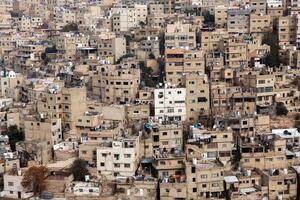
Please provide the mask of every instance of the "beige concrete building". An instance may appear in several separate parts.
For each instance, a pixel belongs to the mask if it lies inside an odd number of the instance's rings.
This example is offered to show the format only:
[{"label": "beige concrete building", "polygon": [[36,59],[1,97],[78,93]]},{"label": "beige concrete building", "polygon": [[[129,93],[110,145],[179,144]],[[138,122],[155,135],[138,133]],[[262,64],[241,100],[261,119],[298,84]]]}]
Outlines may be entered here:
[{"label": "beige concrete building", "polygon": [[97,48],[97,52],[99,57],[110,61],[113,62],[117,61],[120,57],[126,54],[126,42],[124,37],[122,36],[116,36],[113,32],[109,32],[107,33],[103,33],[99,35],[95,36],[91,36],[90,41],[89,40],[91,48],[92,47]]},{"label": "beige concrete building", "polygon": [[175,22],[177,23],[167,25],[165,35],[165,48],[169,49],[170,48],[186,48],[191,49],[196,48],[196,32],[195,27],[190,24],[185,24],[181,22]]},{"label": "beige concrete building", "polygon": [[223,164],[218,160],[203,160],[193,159],[193,161],[186,161],[186,165],[187,189],[187,199],[196,199],[200,197],[202,199],[220,198],[224,198],[224,171],[225,169]]},{"label": "beige concrete building", "polygon": [[53,118],[41,112],[39,116],[29,116],[24,119],[24,123],[25,129],[24,128],[25,136],[25,140],[27,141],[42,140],[50,142],[53,145],[57,144],[62,141],[62,130],[61,119],[59,118]]},{"label": "beige concrete building", "polygon": [[136,137],[120,138],[105,146],[105,145],[97,148],[97,169],[99,174],[110,176],[131,176],[135,175],[139,162],[140,148],[139,142],[140,138],[135,136]]},{"label": "beige concrete building", "polygon": [[243,68],[248,66],[247,53],[247,45],[244,41],[239,38],[229,38],[226,42],[222,47],[221,49],[223,50],[225,58],[225,66],[227,66],[229,68]]},{"label": "beige concrete building", "polygon": [[160,124],[150,124],[149,128],[145,129],[143,141],[141,143],[141,154],[145,157],[152,157],[155,151],[159,151],[160,150],[166,152],[174,152],[177,150],[183,150],[183,127],[180,123],[179,125],[175,124],[168,124],[164,125]]},{"label": "beige concrete building", "polygon": [[112,103],[129,102],[134,100],[137,98],[138,90],[140,83],[140,70],[138,64],[125,63],[118,65],[108,65],[102,66],[98,69],[98,73],[93,76],[92,90],[94,95],[100,97],[102,102],[107,103]]},{"label": "beige concrete building", "polygon": [[270,15],[261,15],[251,14],[250,17],[250,33],[261,33],[268,32],[272,31],[272,20]]},{"label": "beige concrete building", "polygon": [[184,84],[186,88],[186,118],[189,122],[194,123],[192,122],[197,122],[200,117],[209,115],[210,111],[210,104],[209,85],[208,80],[206,75],[194,73],[195,74],[186,74],[184,77]]},{"label": "beige concrete building", "polygon": [[[257,140],[257,142],[254,138],[246,139],[241,143],[241,158],[240,162],[243,168],[248,168],[269,169],[283,168],[287,168],[287,164],[285,152],[286,146],[286,140],[282,139],[270,139],[267,137],[263,137],[262,135],[261,140],[261,141]],[[248,141],[251,140],[253,141]],[[268,144],[267,146],[265,145]]]},{"label": "beige concrete building", "polygon": [[215,23],[218,28],[223,28],[227,27],[227,13],[228,7],[225,5],[218,5],[220,6],[216,6],[214,10],[215,12]]},{"label": "beige concrete building", "polygon": [[229,33],[249,33],[249,25],[250,25],[249,21],[251,10],[246,8],[229,8],[227,12],[227,29]]},{"label": "beige concrete building", "polygon": [[216,50],[220,49],[221,45],[222,38],[223,39],[228,39],[229,37],[229,36],[228,32],[224,29],[217,29],[213,31],[203,31],[200,33],[201,39],[201,48],[208,51]]},{"label": "beige concrete building", "polygon": [[166,68],[165,66],[166,74],[166,81],[172,84],[173,85],[183,85],[184,83],[183,78],[184,78],[183,74],[192,73],[204,73],[205,61],[204,56],[204,52],[202,51],[195,50],[173,49],[167,49],[165,52],[165,56]]},{"label": "beige concrete building", "polygon": [[297,39],[296,36],[297,29],[296,28],[297,24],[297,20],[295,16],[280,16],[278,20],[278,40],[280,45],[295,45],[296,39]]},{"label": "beige concrete building", "polygon": [[271,199],[281,198],[284,199],[295,198],[297,195],[297,174],[295,170],[286,168],[280,169],[275,169],[277,168],[270,170],[258,170],[262,177],[262,185],[268,187],[268,197]]},{"label": "beige concrete building", "polygon": [[252,13],[256,14],[257,15],[266,15],[267,11],[267,0],[250,0],[249,6],[250,5],[252,9]]},{"label": "beige concrete building", "polygon": [[86,87],[66,88],[57,89],[57,86],[54,85],[50,86],[44,90],[40,91],[40,93],[36,90],[28,91],[33,93],[38,102],[37,107],[38,111],[42,113],[47,113],[54,118],[61,118],[62,128],[66,131],[71,130],[72,134],[76,134],[76,124],[78,117],[82,115],[86,110]]}]

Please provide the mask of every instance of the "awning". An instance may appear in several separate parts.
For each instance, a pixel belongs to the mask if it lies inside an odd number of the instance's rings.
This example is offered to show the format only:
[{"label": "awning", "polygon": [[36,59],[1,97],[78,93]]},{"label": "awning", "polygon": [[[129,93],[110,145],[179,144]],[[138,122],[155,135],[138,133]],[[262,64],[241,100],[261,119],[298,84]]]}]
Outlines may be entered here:
[{"label": "awning", "polygon": [[250,193],[258,191],[254,188],[252,187],[250,188],[244,188],[240,189],[240,194],[241,194],[245,195]]},{"label": "awning", "polygon": [[295,156],[295,153],[291,151],[286,149],[285,152],[287,156]]},{"label": "awning", "polygon": [[236,176],[224,176],[224,181],[227,183],[235,183],[239,182]]}]

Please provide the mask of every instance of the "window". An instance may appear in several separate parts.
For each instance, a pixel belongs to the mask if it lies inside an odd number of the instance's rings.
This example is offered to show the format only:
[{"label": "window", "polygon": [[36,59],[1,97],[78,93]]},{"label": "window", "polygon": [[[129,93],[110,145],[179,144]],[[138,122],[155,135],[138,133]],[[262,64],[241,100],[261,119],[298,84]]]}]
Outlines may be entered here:
[{"label": "window", "polygon": [[101,162],[100,165],[101,167],[105,166],[105,163]]},{"label": "window", "polygon": [[131,158],[131,154],[124,154],[124,158]]},{"label": "window", "polygon": [[14,183],[12,182],[8,182],[8,186],[14,186]]},{"label": "window", "polygon": [[207,174],[203,174],[199,177],[201,177],[201,179],[206,179],[207,178]]},{"label": "window", "polygon": [[167,134],[167,132],[163,132],[163,135],[166,136]]},{"label": "window", "polygon": [[115,163],[114,166],[116,168],[120,168],[120,164],[119,163]]},{"label": "window", "polygon": [[197,188],[193,188],[193,193],[196,193],[197,192]]},{"label": "window", "polygon": [[202,188],[206,188],[208,186],[206,184],[202,184]]},{"label": "window", "polygon": [[130,164],[124,164],[125,169],[126,168],[130,168]]},{"label": "window", "polygon": [[86,154],[88,152],[86,151],[82,151],[82,154]]},{"label": "window", "polygon": [[260,160],[261,159],[257,158],[256,157],[255,162],[260,162]]},{"label": "window", "polygon": [[195,173],[196,169],[195,167],[191,167],[191,173]]}]

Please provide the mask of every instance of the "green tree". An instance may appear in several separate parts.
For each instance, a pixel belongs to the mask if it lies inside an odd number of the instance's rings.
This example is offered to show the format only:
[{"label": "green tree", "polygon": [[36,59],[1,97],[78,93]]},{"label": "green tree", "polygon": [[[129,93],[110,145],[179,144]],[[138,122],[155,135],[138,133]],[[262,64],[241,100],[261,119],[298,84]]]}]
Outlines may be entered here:
[{"label": "green tree", "polygon": [[44,166],[32,166],[25,172],[21,183],[23,187],[34,192],[35,195],[40,194],[42,193],[46,186],[45,181],[48,175],[48,169]]},{"label": "green tree", "polygon": [[263,44],[266,44],[270,46],[270,51],[265,58],[265,64],[268,66],[273,67],[277,67],[280,65],[279,52],[280,47],[279,46],[278,42],[278,38],[277,34],[276,34],[269,32],[265,34],[264,35],[262,41]]},{"label": "green tree", "polygon": [[276,114],[280,116],[283,115],[287,115],[288,114],[288,110],[285,105],[281,102],[279,102],[276,107]]},{"label": "green tree", "polygon": [[134,54],[130,53],[126,53],[128,54],[125,54],[119,58],[116,62],[116,64],[120,64],[122,60],[130,57],[134,57]]},{"label": "green tree", "polygon": [[10,125],[5,133],[9,138],[9,140],[10,146],[12,151],[15,151],[16,149],[16,143],[20,141],[24,141],[25,138],[24,133],[25,132],[20,131],[16,125],[12,125],[11,127]]},{"label": "green tree", "polygon": [[204,22],[203,20],[204,24],[205,24],[209,26],[214,26],[215,20],[215,19],[214,15],[210,14],[210,12],[208,11],[204,11],[202,14],[204,18]]},{"label": "green tree", "polygon": [[140,61],[139,64],[141,72],[141,81],[143,81],[145,85],[146,86],[151,87],[155,87],[157,83],[153,80],[151,75],[153,71],[152,68],[147,67],[143,61]]},{"label": "green tree", "polygon": [[57,53],[57,50],[55,45],[51,47],[47,47],[45,50],[41,55],[41,59],[43,60],[45,65],[49,62],[49,58],[47,56],[48,53]]},{"label": "green tree", "polygon": [[90,174],[87,168],[87,162],[83,159],[79,158],[75,160],[72,165],[70,169],[70,172],[73,174],[75,182],[76,181],[84,181],[86,175],[90,175]]},{"label": "green tree", "polygon": [[70,31],[75,32],[76,32],[80,29],[78,29],[78,25],[75,23],[70,23],[66,25],[60,30],[63,32],[72,32]]}]

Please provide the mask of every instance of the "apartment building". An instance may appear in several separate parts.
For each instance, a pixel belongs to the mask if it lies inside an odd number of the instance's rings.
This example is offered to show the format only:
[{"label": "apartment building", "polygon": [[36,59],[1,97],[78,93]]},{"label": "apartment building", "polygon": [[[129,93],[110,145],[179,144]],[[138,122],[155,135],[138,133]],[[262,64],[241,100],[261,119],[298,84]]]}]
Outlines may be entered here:
[{"label": "apartment building", "polygon": [[156,58],[158,58],[160,55],[159,42],[158,37],[147,37],[147,39],[140,41],[138,49],[136,51],[137,56],[139,57],[140,54],[142,54],[141,57],[148,58],[151,52],[155,57]]},{"label": "apartment building", "polygon": [[196,48],[196,31],[194,26],[190,24],[185,24],[181,22],[177,22],[172,24],[167,24],[165,35],[165,47],[166,49],[177,48],[184,48],[191,49]]},{"label": "apartment building", "polygon": [[76,33],[69,32],[71,33],[67,33],[56,35],[54,36],[53,41],[55,45],[58,52],[59,58],[70,60],[71,60],[75,59],[77,47],[89,47],[89,37],[85,35]]},{"label": "apartment building", "polygon": [[39,94],[39,97],[34,90],[28,92],[32,92],[36,95],[37,103],[37,108],[39,112],[43,113],[47,113],[51,116],[55,118],[61,118],[62,126],[64,130],[71,130],[74,132],[71,134],[76,134],[76,124],[78,117],[82,115],[86,110],[86,88],[82,87],[68,88],[60,88],[56,85],[51,85]]},{"label": "apartment building", "polygon": [[192,159],[192,161],[186,161],[185,165],[186,165],[187,189],[187,199],[196,199],[200,197],[203,199],[220,198],[224,198],[224,172],[225,168],[223,164],[218,160],[204,160]]},{"label": "apartment building", "polygon": [[2,71],[0,79],[0,85],[1,95],[4,96],[6,95],[7,89],[13,89],[22,84],[23,84],[24,78],[25,77],[18,73],[13,72],[15,71],[4,72]]},{"label": "apartment building", "polygon": [[110,176],[134,176],[138,166],[139,161],[140,149],[139,140],[140,140],[139,136],[133,136],[126,138],[120,138],[114,141],[107,146],[103,145],[103,146],[97,148],[97,169],[99,174]]},{"label": "apartment building", "polygon": [[173,153],[178,150],[183,150],[183,127],[181,123],[176,124],[174,123],[161,124],[157,123],[147,123],[144,128],[144,134],[143,132],[144,137],[142,142],[141,143],[141,152],[143,156],[148,157],[152,157],[152,156],[155,151],[167,152],[171,152]]},{"label": "apartment building", "polygon": [[294,169],[284,168],[274,168],[270,170],[258,170],[258,172],[262,177],[261,181],[263,186],[267,186],[268,188],[268,197],[271,199],[284,199],[295,198],[297,195],[297,174],[295,170]]},{"label": "apartment building", "polygon": [[256,96],[257,96],[256,100],[256,104],[261,106],[272,105],[274,100],[273,98],[274,94],[275,80],[275,76],[271,74],[267,74],[265,75],[250,75],[246,76],[245,85],[247,85],[255,89],[256,89]]},{"label": "apartment building", "polygon": [[212,51],[214,52],[206,53],[206,58],[205,56],[206,62],[206,69],[208,72],[208,74],[212,82],[217,82],[222,80],[221,73],[221,71],[224,67],[224,55],[222,52],[218,51]]},{"label": "apartment building", "polygon": [[33,66],[39,66],[39,65],[41,61],[41,56],[45,49],[45,46],[44,46],[40,44],[22,44],[24,45],[20,45],[18,49],[18,53],[12,63],[14,64],[14,68],[17,73],[21,73],[24,75],[26,75],[33,70]]},{"label": "apartment building", "polygon": [[168,85],[165,85],[164,88],[155,89],[154,92],[154,108],[155,116],[157,119],[170,121],[185,121],[186,119],[186,88],[173,88]]},{"label": "apartment building", "polygon": [[221,49],[223,50],[225,58],[225,66],[229,68],[244,68],[248,66],[247,57],[247,44],[242,40],[238,38],[230,37],[222,47]]},{"label": "apartment building", "polygon": [[260,199],[265,197],[268,196],[268,190],[267,186],[263,186],[262,184],[261,177],[257,170],[245,169],[241,169],[228,174],[226,172],[224,177],[225,185],[225,190],[226,196],[232,199],[243,199],[247,198],[254,199]]},{"label": "apartment building", "polygon": [[4,184],[4,188],[2,192],[1,191],[1,196],[5,198],[11,198],[15,199],[28,198],[32,197],[34,194],[29,190],[23,187],[21,183],[23,179],[23,172],[20,170],[15,169],[5,174],[4,174],[3,178]]},{"label": "apartment building", "polygon": [[267,14],[271,16],[273,23],[277,21],[280,16],[283,16],[284,12],[284,4],[282,0],[267,0]]},{"label": "apartment building", "polygon": [[166,64],[165,68],[166,72],[166,81],[171,84],[174,85],[182,85],[184,84],[183,77],[184,79],[184,74],[193,73],[204,73],[205,66],[204,51],[195,50],[173,49],[167,49],[165,52],[165,60]]},{"label": "apartment building", "polygon": [[253,13],[257,15],[266,15],[267,11],[267,0],[250,0],[250,3],[249,4],[252,10],[252,14]]},{"label": "apartment building", "polygon": [[194,73],[192,74],[186,74],[184,78],[184,84],[186,88],[186,119],[190,122],[196,122],[197,120],[203,116],[205,116],[209,115],[210,111],[210,102],[209,85],[207,76],[204,74]]},{"label": "apartment building", "polygon": [[112,17],[112,23],[113,31],[116,32],[121,32],[128,31],[129,29],[139,25],[142,23],[146,23],[147,13],[148,15],[147,6],[148,5],[137,4],[135,4],[131,6],[124,5],[120,5],[112,8],[112,14],[111,19]]},{"label": "apartment building", "polygon": [[249,168],[270,169],[283,168],[287,168],[286,152],[285,154],[286,144],[286,140],[282,139],[276,139],[271,136],[263,135],[259,138],[246,138],[240,141],[241,158],[240,162],[243,168]]},{"label": "apartment building", "polygon": [[126,42],[124,37],[122,36],[117,36],[112,32],[107,32],[109,33],[104,33],[96,36],[92,36],[89,40],[90,46],[96,48],[97,48],[97,53],[100,58],[108,60],[112,62],[118,61],[117,60],[126,53]]},{"label": "apartment building", "polygon": [[217,30],[209,31],[201,31],[200,35],[201,37],[201,47],[203,50],[210,51],[217,50],[219,49],[221,45],[221,41],[224,39],[225,40],[229,38],[229,36],[228,32],[224,29],[215,29]]},{"label": "apartment building", "polygon": [[250,33],[261,33],[268,32],[272,31],[272,20],[270,15],[261,15],[251,14],[250,17]]},{"label": "apartment building", "polygon": [[37,17],[27,17],[23,16],[19,18],[18,17],[17,25],[20,31],[31,31],[38,28],[42,25],[43,22],[41,18]]},{"label": "apartment building", "polygon": [[215,21],[216,27],[221,28],[226,28],[227,26],[227,13],[228,7],[225,5],[218,5],[220,6],[215,6],[214,10],[215,12]]},{"label": "apartment building", "polygon": [[232,130],[207,130],[199,125],[190,125],[190,136],[187,142],[186,151],[187,159],[197,158],[198,159],[214,159],[218,158],[222,161],[226,161],[228,162],[232,155],[232,151],[234,150],[234,145],[233,147],[234,141],[233,134]]},{"label": "apartment building", "polygon": [[296,41],[297,25],[297,20],[295,16],[280,16],[278,19],[278,40],[280,45],[295,45]]},{"label": "apartment building", "polygon": [[148,6],[148,11],[147,22],[151,27],[158,28],[164,27],[166,23],[165,24],[165,19],[167,16],[168,15],[164,13],[164,5],[159,3],[149,3]]},{"label": "apartment building", "polygon": [[138,100],[137,103],[130,105],[126,105],[125,109],[126,114],[126,118],[128,126],[131,126],[141,124],[147,121],[150,115],[150,106],[147,101],[144,104],[143,101]]},{"label": "apartment building", "polygon": [[229,33],[249,33],[250,17],[251,10],[247,8],[229,8],[227,12],[227,29]]},{"label": "apartment building", "polygon": [[25,140],[28,141],[40,140],[41,141],[47,141],[51,143],[49,144],[55,145],[62,141],[62,130],[61,119],[59,118],[52,118],[41,112],[39,116],[28,116],[24,119],[24,123],[25,129],[24,128],[25,136]]},{"label": "apartment building", "polygon": [[134,100],[137,98],[138,90],[140,83],[140,70],[138,64],[134,63],[125,63],[118,65],[109,65],[109,64],[102,66],[97,70],[97,74],[93,75],[93,80],[92,87],[93,95],[100,97],[102,102],[107,103],[116,103],[129,102]]}]

